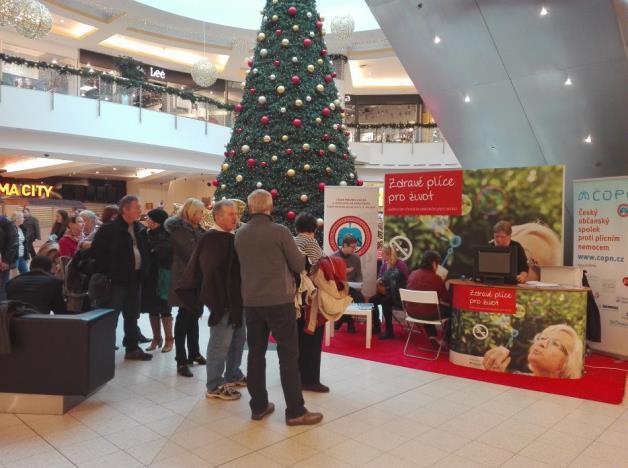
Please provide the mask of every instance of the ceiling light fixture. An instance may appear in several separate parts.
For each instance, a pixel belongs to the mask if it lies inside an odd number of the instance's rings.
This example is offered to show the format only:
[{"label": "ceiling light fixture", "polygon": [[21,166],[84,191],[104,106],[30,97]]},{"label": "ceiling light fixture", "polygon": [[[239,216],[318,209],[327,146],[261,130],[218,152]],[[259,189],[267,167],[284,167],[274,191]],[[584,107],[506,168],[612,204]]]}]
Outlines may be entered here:
[{"label": "ceiling light fixture", "polygon": [[584,140],[585,143],[590,144],[592,143],[592,136],[589,134]]},{"label": "ceiling light fixture", "polygon": [[465,95],[464,100],[465,103],[470,103],[471,101],[471,99],[469,95]]},{"label": "ceiling light fixture", "polygon": [[434,44],[439,44],[441,42],[441,38],[437,35],[435,35],[434,40],[433,39]]},{"label": "ceiling light fixture", "polygon": [[569,76],[568,75],[564,83],[565,86],[571,86],[572,84],[572,82]]},{"label": "ceiling light fixture", "polygon": [[549,12],[548,11],[544,5],[541,9],[539,14],[543,17],[544,16],[548,15]]}]

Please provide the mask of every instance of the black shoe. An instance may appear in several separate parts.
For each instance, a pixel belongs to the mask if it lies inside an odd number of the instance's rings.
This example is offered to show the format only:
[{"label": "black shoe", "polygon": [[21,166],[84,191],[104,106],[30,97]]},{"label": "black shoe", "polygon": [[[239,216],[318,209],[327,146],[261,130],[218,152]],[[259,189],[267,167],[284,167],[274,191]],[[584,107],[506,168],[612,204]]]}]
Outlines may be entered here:
[{"label": "black shoe", "polygon": [[184,364],[185,365],[178,365],[177,367],[177,371],[178,375],[185,377],[189,377],[189,378],[193,377],[193,373],[190,370],[188,366]]},{"label": "black shoe", "polygon": [[138,348],[138,349],[134,351],[128,352],[125,355],[125,360],[148,361],[152,360],[152,355],[148,353],[146,353],[142,350]]},{"label": "black shoe", "polygon": [[269,415],[274,412],[275,408],[274,404],[269,402],[266,408],[262,412],[258,413],[253,413],[251,417],[252,420],[254,420],[258,421]]},{"label": "black shoe", "polygon": [[205,365],[207,362],[205,358],[201,355],[200,354],[194,358],[192,358],[188,359],[188,365],[194,365],[195,362],[200,365]]},{"label": "black shoe", "polygon": [[152,338],[148,338],[146,337],[141,333],[139,333],[138,338],[138,342],[143,344],[148,343],[152,342]]},{"label": "black shoe", "polygon": [[340,329],[342,326],[343,322],[337,321],[338,322],[334,322],[334,328],[336,331]]},{"label": "black shoe", "polygon": [[307,391],[319,393],[328,393],[330,392],[330,388],[320,383],[316,383],[318,384],[302,384],[302,389],[303,391]]}]

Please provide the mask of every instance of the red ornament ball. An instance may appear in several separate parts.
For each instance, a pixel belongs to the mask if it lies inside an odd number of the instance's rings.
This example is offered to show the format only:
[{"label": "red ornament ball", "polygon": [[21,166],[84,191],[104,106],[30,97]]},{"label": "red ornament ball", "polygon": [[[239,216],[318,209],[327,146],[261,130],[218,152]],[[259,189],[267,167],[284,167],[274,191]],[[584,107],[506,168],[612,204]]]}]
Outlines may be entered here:
[{"label": "red ornament ball", "polygon": [[326,49],[322,49],[320,53],[320,55],[324,57],[327,56],[328,52],[328,50]]},{"label": "red ornament ball", "polygon": [[326,186],[327,185],[323,182],[320,182],[318,185],[319,192],[320,191],[324,191],[324,190]]},{"label": "red ornament ball", "polygon": [[236,151],[234,150],[230,150],[228,156],[231,157],[235,157],[236,153]]},{"label": "red ornament ball", "polygon": [[295,152],[291,149],[290,148],[286,149],[286,154],[289,155],[293,155],[294,153]]},{"label": "red ornament ball", "polygon": [[343,159],[346,160],[350,159],[349,158],[348,155],[344,154],[346,155],[343,155]]},{"label": "red ornament ball", "polygon": [[256,93],[256,89],[253,87],[249,89],[249,93],[250,95],[254,95]]},{"label": "red ornament ball", "polygon": [[260,163],[260,167],[265,168],[268,166],[268,163],[264,161]]},{"label": "red ornament ball", "polygon": [[260,123],[263,125],[267,125],[269,124],[270,120],[268,116],[265,115],[260,118]]},{"label": "red ornament ball", "polygon": [[295,86],[300,84],[301,82],[301,78],[297,75],[293,75],[291,79],[292,84],[295,85]]},{"label": "red ornament ball", "polygon": [[287,219],[292,221],[293,220],[296,218],[296,213],[293,211],[288,211],[286,215]]},{"label": "red ornament ball", "polygon": [[293,6],[292,6],[287,9],[289,15],[295,17],[297,13],[297,8]]},{"label": "red ornament ball", "polygon": [[256,164],[256,160],[252,158],[251,158],[247,160],[247,165],[250,169],[254,167]]},{"label": "red ornament ball", "polygon": [[279,68],[281,64],[281,61],[277,59],[273,61],[273,65],[277,68]]},{"label": "red ornament ball", "polygon": [[337,73],[335,71],[331,73],[332,78],[336,78],[337,77]]},{"label": "red ornament ball", "polygon": [[228,157],[229,156],[229,152],[227,151],[225,151],[224,154],[225,157]]},{"label": "red ornament ball", "polygon": [[304,47],[308,48],[312,45],[313,41],[311,39],[307,38],[305,38],[303,42]]},{"label": "red ornament ball", "polygon": [[219,183],[218,179],[214,179],[212,182],[212,184],[214,187],[218,187],[220,185],[220,181]]},{"label": "red ornament ball", "polygon": [[270,192],[271,195],[273,199],[277,198],[277,197],[279,194],[278,190],[276,189],[272,189]]},{"label": "red ornament ball", "polygon": [[317,20],[315,24],[316,24],[316,28],[319,30],[321,30],[323,27],[323,22],[319,20]]},{"label": "red ornament ball", "polygon": [[327,107],[326,107],[321,111],[321,115],[324,117],[329,117],[331,114],[331,110]]},{"label": "red ornament ball", "polygon": [[243,111],[244,107],[242,104],[236,104],[234,108],[235,112],[240,113]]},{"label": "red ornament ball", "polygon": [[318,152],[318,154],[320,157],[324,157],[325,155],[325,151],[322,149],[321,148]]},{"label": "red ornament ball", "polygon": [[302,126],[302,122],[301,119],[296,118],[292,121],[292,125],[296,128],[300,128]]},{"label": "red ornament ball", "polygon": [[246,63],[247,63],[248,67],[252,67],[253,65],[253,60],[249,58]]},{"label": "red ornament ball", "polygon": [[276,29],[275,32],[276,37],[280,37],[282,35],[283,31],[282,29]]},{"label": "red ornament ball", "polygon": [[331,138],[329,134],[325,133],[324,135],[323,133],[322,140],[326,142],[330,140],[330,138]]},{"label": "red ornament ball", "polygon": [[357,179],[356,181],[356,185],[359,186],[363,186],[364,182],[362,179]]},{"label": "red ornament ball", "polygon": [[330,74],[326,75],[325,75],[324,80],[326,83],[330,83],[334,80],[333,79],[332,75],[328,75]]},{"label": "red ornament ball", "polygon": [[243,128],[237,128],[236,131],[236,133],[241,134],[243,132]]}]

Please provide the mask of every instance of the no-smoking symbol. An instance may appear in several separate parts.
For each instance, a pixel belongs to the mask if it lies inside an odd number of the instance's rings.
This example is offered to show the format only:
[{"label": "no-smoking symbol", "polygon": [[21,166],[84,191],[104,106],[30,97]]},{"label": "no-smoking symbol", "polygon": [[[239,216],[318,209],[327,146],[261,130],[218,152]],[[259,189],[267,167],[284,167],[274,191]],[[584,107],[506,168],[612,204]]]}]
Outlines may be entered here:
[{"label": "no-smoking symbol", "polygon": [[407,238],[403,236],[396,236],[391,239],[389,243],[392,248],[397,252],[400,259],[405,261],[411,257],[413,251],[413,247],[411,241]]},{"label": "no-smoking symbol", "polygon": [[473,327],[472,332],[474,337],[479,340],[483,340],[487,339],[488,335],[489,334],[488,329],[485,325],[481,324],[477,324]]}]

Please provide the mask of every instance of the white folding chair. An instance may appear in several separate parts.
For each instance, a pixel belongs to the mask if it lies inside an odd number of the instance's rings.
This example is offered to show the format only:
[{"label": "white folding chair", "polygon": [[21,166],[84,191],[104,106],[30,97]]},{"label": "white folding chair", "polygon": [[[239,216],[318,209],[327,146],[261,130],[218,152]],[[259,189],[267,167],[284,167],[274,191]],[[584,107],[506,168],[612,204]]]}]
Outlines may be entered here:
[{"label": "white folding chair", "polygon": [[[441,317],[438,295],[435,291],[420,291],[400,289],[401,300],[403,304],[405,313],[405,318],[406,322],[411,324],[403,351],[405,356],[418,358],[428,360],[437,360],[444,346],[444,340],[440,341],[438,349],[434,357],[430,357],[412,354],[408,353],[407,349],[410,343],[413,333],[416,333],[415,326],[420,325],[439,325],[444,329],[446,321],[450,319]],[[437,310],[438,319],[430,320],[415,318],[408,315],[406,303],[424,304],[435,305]],[[433,349],[430,349],[417,346],[418,349],[426,353],[433,353]]]}]

